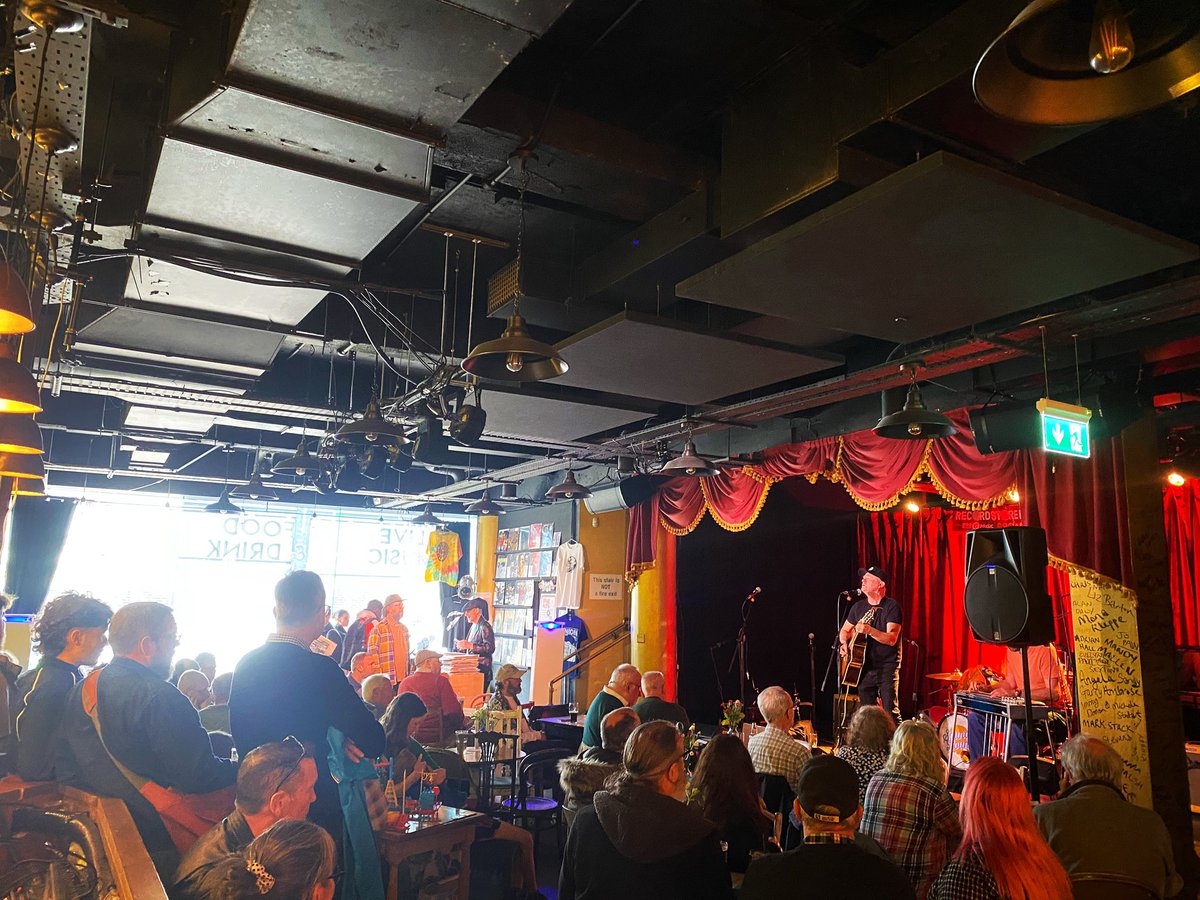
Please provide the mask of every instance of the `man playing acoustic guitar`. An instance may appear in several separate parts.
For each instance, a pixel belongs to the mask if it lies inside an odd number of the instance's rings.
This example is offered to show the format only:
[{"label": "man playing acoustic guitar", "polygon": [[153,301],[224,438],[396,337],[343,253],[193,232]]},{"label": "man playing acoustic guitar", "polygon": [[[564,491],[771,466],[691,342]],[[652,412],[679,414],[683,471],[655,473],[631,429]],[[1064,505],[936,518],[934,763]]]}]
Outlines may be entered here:
[{"label": "man playing acoustic guitar", "polygon": [[[857,683],[860,705],[875,705],[877,698],[881,699],[883,708],[898,722],[899,710],[897,702],[900,638],[903,616],[899,603],[893,598],[886,596],[886,573],[876,565],[861,570],[861,598],[851,605],[839,634],[840,655],[847,658],[851,635],[857,635],[855,643],[867,642]],[[853,683],[847,675],[846,682]]]}]

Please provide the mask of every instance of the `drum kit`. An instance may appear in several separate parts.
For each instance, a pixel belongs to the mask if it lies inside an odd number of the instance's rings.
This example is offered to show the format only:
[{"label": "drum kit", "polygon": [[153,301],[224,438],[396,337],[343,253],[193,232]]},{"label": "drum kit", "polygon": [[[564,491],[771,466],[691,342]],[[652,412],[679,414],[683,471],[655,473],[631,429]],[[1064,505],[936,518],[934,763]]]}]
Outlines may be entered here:
[{"label": "drum kit", "polygon": [[957,669],[951,672],[934,673],[926,675],[927,679],[941,684],[929,692],[934,703],[920,713],[920,718],[926,721],[937,730],[944,758],[953,769],[964,770],[968,767],[969,760],[967,715],[954,705],[955,692],[970,690],[986,690],[1000,680],[990,668],[983,666],[975,666],[964,672]]}]

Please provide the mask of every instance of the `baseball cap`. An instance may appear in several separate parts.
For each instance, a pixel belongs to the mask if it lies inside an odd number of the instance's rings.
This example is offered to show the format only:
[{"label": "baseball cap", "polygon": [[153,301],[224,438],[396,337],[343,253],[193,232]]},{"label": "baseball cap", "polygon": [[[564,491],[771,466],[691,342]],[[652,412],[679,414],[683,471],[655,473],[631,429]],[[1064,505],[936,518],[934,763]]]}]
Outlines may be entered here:
[{"label": "baseball cap", "polygon": [[415,655],[415,662],[418,667],[427,661],[434,659],[442,659],[442,654],[429,649],[421,649]]},{"label": "baseball cap", "polygon": [[846,761],[832,755],[824,754],[811,759],[802,770],[798,781],[797,802],[805,813],[820,822],[839,823],[853,816],[859,808],[859,779],[853,767]]},{"label": "baseball cap", "polygon": [[858,571],[859,578],[866,574],[870,574],[877,578],[884,583],[888,582],[887,574],[882,568],[876,565],[864,568],[860,568]]},{"label": "baseball cap", "polygon": [[495,677],[497,682],[502,682],[511,678],[522,678],[525,673],[529,671],[527,668],[523,668],[512,664],[505,664],[500,667]]}]

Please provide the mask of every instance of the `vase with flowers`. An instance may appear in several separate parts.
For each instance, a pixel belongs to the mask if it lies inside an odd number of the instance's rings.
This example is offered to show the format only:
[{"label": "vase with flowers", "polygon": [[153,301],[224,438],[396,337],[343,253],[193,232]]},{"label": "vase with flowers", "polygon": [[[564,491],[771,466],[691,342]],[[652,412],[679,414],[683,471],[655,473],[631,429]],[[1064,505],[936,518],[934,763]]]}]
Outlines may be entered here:
[{"label": "vase with flowers", "polygon": [[737,734],[746,716],[741,699],[735,699],[722,702],[722,716],[721,723],[722,729],[728,733]]}]

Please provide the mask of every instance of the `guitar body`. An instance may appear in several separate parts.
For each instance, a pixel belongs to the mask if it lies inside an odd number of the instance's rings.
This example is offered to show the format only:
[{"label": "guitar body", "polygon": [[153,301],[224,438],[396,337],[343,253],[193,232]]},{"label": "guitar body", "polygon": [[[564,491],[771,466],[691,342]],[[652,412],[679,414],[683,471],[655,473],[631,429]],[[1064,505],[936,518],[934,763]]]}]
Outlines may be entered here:
[{"label": "guitar body", "polygon": [[[847,647],[847,654],[841,682],[844,686],[858,687],[865,661],[868,638],[856,631],[851,634]],[[859,624],[870,624],[875,612],[875,607],[870,607],[861,619]]]}]

